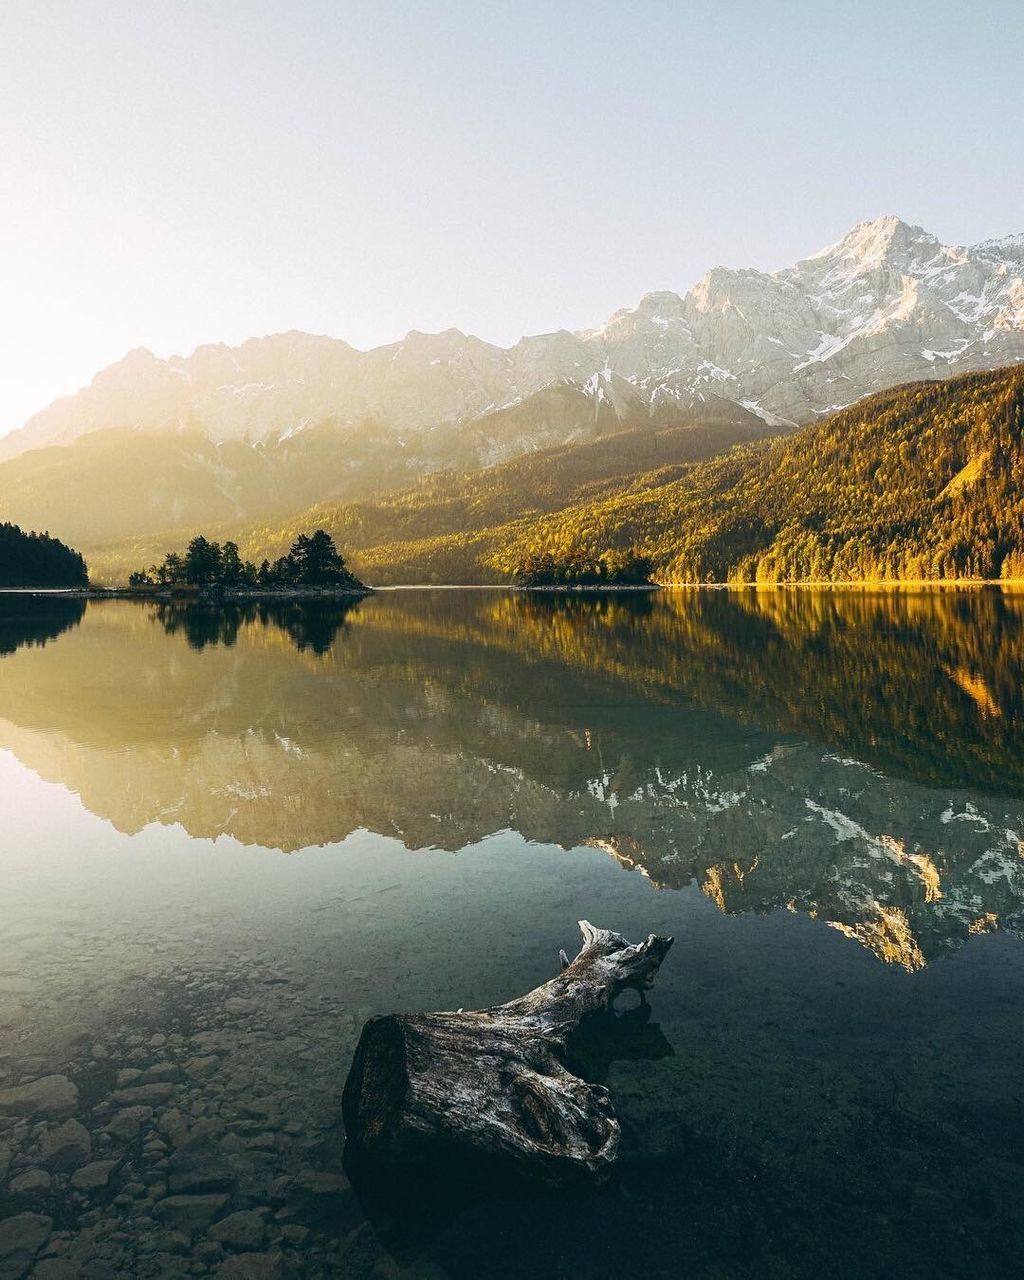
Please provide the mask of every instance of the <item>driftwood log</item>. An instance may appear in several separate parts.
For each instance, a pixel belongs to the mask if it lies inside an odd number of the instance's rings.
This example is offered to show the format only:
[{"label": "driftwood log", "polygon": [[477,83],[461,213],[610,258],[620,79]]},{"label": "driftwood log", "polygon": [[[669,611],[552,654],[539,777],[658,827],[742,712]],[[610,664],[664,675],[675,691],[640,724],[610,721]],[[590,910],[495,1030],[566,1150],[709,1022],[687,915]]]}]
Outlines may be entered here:
[{"label": "driftwood log", "polygon": [[343,1094],[343,1112],[348,1138],[362,1159],[378,1166],[433,1164],[446,1157],[466,1156],[503,1164],[555,1185],[599,1181],[609,1173],[618,1151],[620,1131],[607,1088],[579,1079],[566,1064],[569,1037],[587,1016],[608,1010],[622,990],[648,990],[674,939],[652,935],[632,946],[619,934],[579,921],[584,946],[572,962],[561,952],[561,974],[516,1000],[484,1010],[374,1017],[364,1025]]}]

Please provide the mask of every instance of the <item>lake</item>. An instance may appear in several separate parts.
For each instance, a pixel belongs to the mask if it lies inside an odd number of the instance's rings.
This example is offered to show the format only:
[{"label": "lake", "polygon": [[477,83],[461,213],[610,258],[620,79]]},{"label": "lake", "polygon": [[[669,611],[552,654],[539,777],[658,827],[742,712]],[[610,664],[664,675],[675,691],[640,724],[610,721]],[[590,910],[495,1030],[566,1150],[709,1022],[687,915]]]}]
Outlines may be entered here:
[{"label": "lake", "polygon": [[[972,1277],[1016,1274],[1024,1231],[1024,944],[1024,597],[1002,592],[688,592],[581,594],[409,590],[382,592],[357,604],[214,607],[5,596],[0,610],[0,1277],[466,1277]],[[620,1165],[606,1188],[576,1196],[467,1185],[447,1168],[410,1189],[365,1188],[346,1174],[340,1095],[361,1025],[374,1012],[483,1007],[519,995],[557,972],[559,947],[576,954],[580,917],[638,939],[656,931],[676,938],[645,1008],[632,1000],[582,1049],[591,1078],[607,1083],[624,1129]]]}]

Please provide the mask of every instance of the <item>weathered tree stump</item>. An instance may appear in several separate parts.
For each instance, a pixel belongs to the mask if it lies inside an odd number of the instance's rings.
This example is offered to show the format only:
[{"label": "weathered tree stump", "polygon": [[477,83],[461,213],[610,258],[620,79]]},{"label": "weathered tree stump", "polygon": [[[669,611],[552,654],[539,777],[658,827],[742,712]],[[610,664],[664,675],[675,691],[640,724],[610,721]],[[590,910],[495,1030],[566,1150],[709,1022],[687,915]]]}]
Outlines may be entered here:
[{"label": "weathered tree stump", "polygon": [[579,921],[584,947],[571,963],[562,951],[562,974],[514,1001],[485,1010],[373,1017],[364,1025],[342,1097],[347,1136],[362,1158],[383,1166],[432,1163],[444,1156],[465,1155],[502,1163],[553,1184],[602,1180],[609,1172],[618,1150],[620,1131],[607,1088],[580,1080],[566,1065],[567,1039],[587,1016],[608,1009],[624,989],[648,990],[674,939],[651,935],[642,943],[630,945],[621,935]]}]

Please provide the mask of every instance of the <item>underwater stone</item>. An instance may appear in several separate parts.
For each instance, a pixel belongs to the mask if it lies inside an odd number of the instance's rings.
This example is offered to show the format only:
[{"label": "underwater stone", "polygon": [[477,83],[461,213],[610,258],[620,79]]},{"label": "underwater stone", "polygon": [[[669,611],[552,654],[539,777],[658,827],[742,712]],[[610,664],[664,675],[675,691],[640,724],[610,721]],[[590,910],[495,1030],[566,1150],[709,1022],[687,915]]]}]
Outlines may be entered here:
[{"label": "underwater stone", "polygon": [[52,1118],[61,1118],[73,1114],[78,1106],[78,1089],[65,1075],[51,1075],[11,1088],[0,1090],[0,1111],[17,1116],[42,1116]]},{"label": "underwater stone", "polygon": [[44,1134],[40,1144],[41,1159],[44,1164],[51,1168],[61,1170],[70,1170],[88,1162],[92,1152],[92,1144],[89,1132],[79,1121],[72,1119]]},{"label": "underwater stone", "polygon": [[72,1187],[78,1190],[88,1191],[105,1187],[108,1183],[111,1174],[120,1162],[116,1160],[104,1160],[87,1164],[75,1171],[70,1180]]}]

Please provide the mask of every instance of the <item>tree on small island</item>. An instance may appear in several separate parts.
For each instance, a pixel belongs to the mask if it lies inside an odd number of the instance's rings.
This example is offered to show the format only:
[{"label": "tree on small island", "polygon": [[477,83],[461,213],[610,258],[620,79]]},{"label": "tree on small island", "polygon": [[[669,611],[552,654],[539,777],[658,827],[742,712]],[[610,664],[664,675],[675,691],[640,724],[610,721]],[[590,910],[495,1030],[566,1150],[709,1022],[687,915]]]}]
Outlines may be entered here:
[{"label": "tree on small island", "polygon": [[299,534],[286,555],[273,562],[264,559],[258,569],[253,563],[242,559],[237,544],[231,541],[219,544],[199,534],[190,541],[184,555],[170,551],[159,565],[131,573],[128,584],[132,589],[179,588],[214,589],[230,591],[266,591],[323,588],[362,590],[365,585],[349,571],[332,538],[325,530],[319,529],[310,535]]},{"label": "tree on small island", "polygon": [[651,577],[653,566],[650,558],[630,552],[610,550],[591,557],[579,551],[560,557],[548,552],[531,555],[518,569],[515,576],[518,584],[527,588],[550,587],[654,586]]}]

